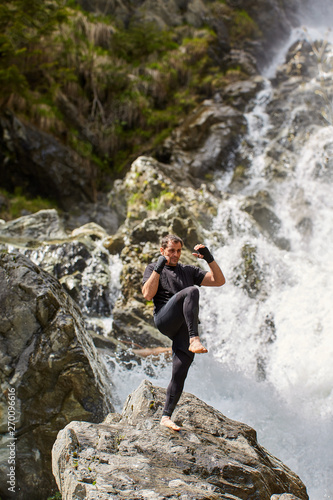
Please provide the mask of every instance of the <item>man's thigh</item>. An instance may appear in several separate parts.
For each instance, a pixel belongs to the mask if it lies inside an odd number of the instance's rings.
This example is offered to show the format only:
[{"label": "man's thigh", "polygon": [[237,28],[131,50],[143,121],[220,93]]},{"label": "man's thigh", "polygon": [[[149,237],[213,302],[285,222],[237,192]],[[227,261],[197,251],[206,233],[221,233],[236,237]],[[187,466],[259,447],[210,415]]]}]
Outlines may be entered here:
[{"label": "man's thigh", "polygon": [[183,310],[183,304],[186,294],[183,290],[173,296],[162,308],[155,317],[155,324],[158,329],[164,334],[171,338],[175,337],[174,336],[184,324],[185,322]]}]

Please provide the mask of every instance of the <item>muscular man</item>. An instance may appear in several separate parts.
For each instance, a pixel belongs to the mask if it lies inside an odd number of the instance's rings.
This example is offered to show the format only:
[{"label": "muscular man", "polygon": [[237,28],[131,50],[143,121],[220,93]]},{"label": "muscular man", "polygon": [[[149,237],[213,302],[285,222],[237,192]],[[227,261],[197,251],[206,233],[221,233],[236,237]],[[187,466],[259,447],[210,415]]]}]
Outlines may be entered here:
[{"label": "muscular man", "polygon": [[204,271],[196,266],[179,264],[183,243],[182,239],[174,235],[167,235],[162,239],[160,249],[161,255],[157,261],[148,265],[144,273],[142,284],[142,292],[145,299],[154,301],[154,323],[161,333],[172,339],[173,362],[172,377],[167,389],[166,400],[161,421],[162,425],[179,432],[180,427],[171,420],[172,413],[182,393],[186,377],[190,366],[193,361],[195,353],[206,353],[207,349],[202,345],[198,334],[199,290],[196,286],[221,286],[226,282],[223,273],[206,246],[198,243],[194,248],[194,257],[205,259],[209,265],[210,271]]}]

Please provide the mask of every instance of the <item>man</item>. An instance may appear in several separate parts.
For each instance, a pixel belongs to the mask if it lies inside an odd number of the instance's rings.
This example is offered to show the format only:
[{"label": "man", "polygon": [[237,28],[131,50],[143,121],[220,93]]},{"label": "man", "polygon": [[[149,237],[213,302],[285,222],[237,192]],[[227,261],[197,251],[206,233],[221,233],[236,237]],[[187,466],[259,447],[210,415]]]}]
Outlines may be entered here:
[{"label": "man", "polygon": [[174,235],[167,235],[162,239],[160,249],[161,255],[157,261],[148,265],[144,273],[142,284],[142,292],[145,299],[154,301],[154,323],[161,333],[172,339],[173,360],[172,377],[167,389],[166,400],[161,421],[162,425],[179,432],[180,427],[171,420],[172,413],[182,393],[186,377],[190,366],[193,361],[195,353],[206,353],[207,349],[202,345],[198,334],[199,292],[197,286],[221,286],[226,282],[223,273],[206,246],[198,243],[194,248],[194,257],[205,259],[209,266],[210,271],[204,271],[196,266],[179,264],[183,243],[182,239]]}]

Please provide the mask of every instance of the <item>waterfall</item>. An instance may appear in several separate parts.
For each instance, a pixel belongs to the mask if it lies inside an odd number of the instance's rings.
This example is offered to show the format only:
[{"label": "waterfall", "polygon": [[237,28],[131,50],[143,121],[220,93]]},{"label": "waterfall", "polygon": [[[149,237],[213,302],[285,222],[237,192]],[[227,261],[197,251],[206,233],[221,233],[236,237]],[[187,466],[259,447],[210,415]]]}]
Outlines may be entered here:
[{"label": "waterfall", "polygon": [[[333,347],[332,335],[333,325],[333,203],[332,196],[333,126],[329,119],[311,135],[298,144],[293,158],[286,157],[286,176],[278,182],[273,182],[267,173],[267,149],[273,144],[272,128],[266,109],[272,95],[271,81],[267,80],[265,87],[258,95],[253,110],[247,114],[248,134],[242,148],[242,156],[250,159],[248,182],[240,191],[234,193],[228,172],[216,181],[222,192],[230,192],[222,202],[213,229],[220,235],[221,247],[215,244],[214,255],[226,274],[227,283],[223,289],[206,289],[202,291],[201,317],[203,333],[210,352],[210,361],[200,358],[187,386],[230,417],[244,421],[257,429],[259,441],[297,473],[305,483],[311,500],[333,499],[333,371],[332,367]],[[281,223],[276,229],[278,238],[290,245],[278,245],[259,230],[250,215],[242,209],[247,198],[256,196],[261,192],[265,193]],[[236,284],[243,250],[246,244],[254,249],[250,257],[255,259],[264,292],[253,298]],[[315,92],[320,78],[333,78],[326,71],[307,84]],[[279,141],[287,140],[289,123],[284,123],[285,129]],[[292,123],[294,109],[289,116]],[[311,30],[303,31],[304,37]]]}]

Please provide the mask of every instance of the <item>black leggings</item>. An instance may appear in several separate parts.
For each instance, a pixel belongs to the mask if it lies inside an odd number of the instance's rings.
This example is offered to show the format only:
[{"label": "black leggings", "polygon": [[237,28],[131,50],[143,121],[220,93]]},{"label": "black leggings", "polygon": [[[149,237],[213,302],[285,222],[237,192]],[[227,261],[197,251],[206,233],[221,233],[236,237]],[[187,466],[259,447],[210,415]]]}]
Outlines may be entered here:
[{"label": "black leggings", "polygon": [[182,393],[186,377],[190,366],[194,358],[180,350],[173,353],[172,378],[167,388],[165,405],[163,411],[163,416],[171,416],[179,400]]},{"label": "black leggings", "polygon": [[190,286],[175,294],[162,308],[155,316],[155,324],[159,331],[173,340],[173,354],[172,377],[167,389],[165,407],[164,405],[163,415],[171,417],[173,411],[178,402],[183,390],[186,377],[194,356],[188,349],[189,345],[189,338],[198,335],[199,289],[194,286]]},{"label": "black leggings", "polygon": [[190,286],[177,293],[161,308],[155,316],[155,324],[159,331],[173,340],[182,329],[186,333],[187,337],[198,336],[199,291],[196,286]]}]

